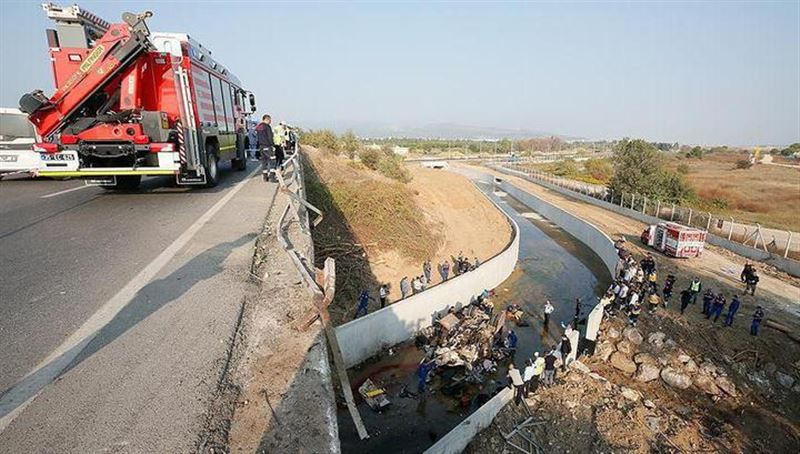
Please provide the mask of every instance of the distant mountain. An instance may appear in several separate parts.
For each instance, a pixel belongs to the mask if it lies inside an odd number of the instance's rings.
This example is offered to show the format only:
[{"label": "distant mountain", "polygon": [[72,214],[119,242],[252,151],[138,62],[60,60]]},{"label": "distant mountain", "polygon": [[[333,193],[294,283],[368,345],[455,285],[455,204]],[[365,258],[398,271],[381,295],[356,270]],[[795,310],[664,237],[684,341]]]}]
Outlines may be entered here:
[{"label": "distant mountain", "polygon": [[[553,134],[549,132],[524,129],[501,128],[479,125],[468,125],[452,123],[436,123],[419,126],[396,126],[374,123],[334,124],[326,126],[339,133],[351,130],[363,138],[385,138],[389,137],[408,138],[455,139],[476,139],[491,140],[507,138],[512,139],[519,139],[541,137],[547,137],[555,135],[565,140],[576,140],[580,138]],[[308,126],[313,129],[318,129],[314,126]]]}]

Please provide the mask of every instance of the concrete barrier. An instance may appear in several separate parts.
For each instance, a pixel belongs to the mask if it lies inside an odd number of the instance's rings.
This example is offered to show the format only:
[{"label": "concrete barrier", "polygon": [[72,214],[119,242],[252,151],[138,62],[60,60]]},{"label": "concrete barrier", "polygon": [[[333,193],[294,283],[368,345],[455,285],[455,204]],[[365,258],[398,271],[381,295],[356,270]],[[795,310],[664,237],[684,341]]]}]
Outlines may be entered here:
[{"label": "concrete barrier", "polygon": [[513,390],[509,388],[505,388],[449,432],[436,443],[424,452],[424,454],[457,454],[462,452],[476,435],[491,424],[501,409],[513,399]]},{"label": "concrete barrier", "polygon": [[[656,224],[668,221],[624,207],[561,187],[551,183],[532,178],[523,172],[495,165],[490,165],[491,168],[505,174],[519,177],[552,190],[568,197],[583,201],[647,224]],[[710,244],[726,249],[738,255],[754,260],[762,261],[796,277],[800,277],[800,262],[772,253],[734,242],[709,232],[706,241]]]},{"label": "concrete barrier", "polygon": [[[387,348],[408,340],[422,329],[431,325],[436,314],[446,311],[450,306],[462,307],[468,304],[485,289],[493,289],[503,282],[513,271],[517,262],[519,250],[519,229],[515,222],[509,216],[505,216],[512,228],[512,239],[502,251],[484,262],[476,269],[429,288],[424,291],[365,316],[336,327],[336,335],[340,345],[344,362],[348,368],[358,364]],[[499,211],[506,215],[498,206]]]}]

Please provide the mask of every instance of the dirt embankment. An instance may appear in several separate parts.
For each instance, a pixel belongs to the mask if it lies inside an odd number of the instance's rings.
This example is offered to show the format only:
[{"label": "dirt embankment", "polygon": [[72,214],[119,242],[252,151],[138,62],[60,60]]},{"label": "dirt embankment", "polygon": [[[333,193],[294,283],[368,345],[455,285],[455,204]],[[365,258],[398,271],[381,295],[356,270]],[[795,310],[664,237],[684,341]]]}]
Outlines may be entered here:
[{"label": "dirt embankment", "polygon": [[367,289],[376,300],[370,303],[369,312],[379,308],[378,288],[381,283],[390,284],[390,303],[400,299],[399,280],[405,276],[412,278],[423,274],[422,263],[429,259],[433,266],[433,285],[442,281],[436,270],[438,264],[462,253],[472,261],[477,256],[482,262],[501,251],[509,241],[511,229],[506,219],[466,178],[441,170],[424,169],[418,166],[409,166],[412,182],[403,183],[387,178],[345,157],[308,147],[303,148],[310,161],[307,174],[308,199],[324,212],[324,219],[313,231],[318,266],[329,255],[337,261],[337,287],[336,298],[330,310],[333,321],[338,324],[352,319],[358,294],[361,289]]},{"label": "dirt embankment", "polygon": [[[678,295],[695,275],[700,277],[704,288],[724,293],[729,301],[733,294],[743,294],[739,274],[745,259],[710,246],[700,259],[678,260],[656,254],[660,286],[668,273],[677,276],[673,301],[668,307],[653,314],[643,314],[638,328],[645,340],[653,333],[660,332],[670,341],[669,349],[653,352],[647,340],[642,347],[626,352],[619,364],[633,371],[625,372],[595,356],[585,363],[606,381],[576,376],[540,394],[535,401],[536,409],[554,430],[538,435],[553,446],[554,452],[597,450],[656,452],[798,452],[800,441],[800,344],[778,331],[763,325],[758,337],[749,336],[750,321],[756,305],[766,308],[768,318],[789,327],[794,333],[800,332],[800,290],[795,279],[758,264],[761,280],[755,296],[744,296],[732,327],[723,327],[722,319],[715,324],[705,318],[697,305],[690,306],[682,316],[678,309]],[[590,222],[614,238],[623,235],[629,238],[628,247],[638,259],[650,251],[639,246],[637,238],[644,224],[595,206],[571,199],[520,178],[499,174],[501,178]],[[687,354],[696,371],[704,363],[714,364],[716,375],[708,374],[712,380],[691,375],[694,383],[687,389],[676,389],[658,376],[650,381],[636,380],[642,366],[633,359],[641,349],[656,357],[660,370],[676,361],[679,354]],[[598,350],[620,351],[619,340],[608,333],[611,326],[622,332],[621,320],[604,326]],[[717,386],[719,377],[733,385],[734,396]],[[622,396],[623,387],[640,393],[639,400]],[[682,362],[673,367],[683,371],[689,362]],[[497,426],[484,435],[490,439]]]}]

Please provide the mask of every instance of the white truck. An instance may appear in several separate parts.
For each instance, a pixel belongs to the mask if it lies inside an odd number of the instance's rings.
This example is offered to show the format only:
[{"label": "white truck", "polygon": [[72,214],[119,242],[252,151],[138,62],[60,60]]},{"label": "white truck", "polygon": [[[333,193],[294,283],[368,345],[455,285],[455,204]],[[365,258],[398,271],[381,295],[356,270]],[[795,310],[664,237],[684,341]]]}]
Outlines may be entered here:
[{"label": "white truck", "polygon": [[0,108],[0,178],[14,174],[26,174],[35,175],[40,165],[39,154],[32,150],[32,146],[36,141],[36,133],[26,114],[15,108]]}]

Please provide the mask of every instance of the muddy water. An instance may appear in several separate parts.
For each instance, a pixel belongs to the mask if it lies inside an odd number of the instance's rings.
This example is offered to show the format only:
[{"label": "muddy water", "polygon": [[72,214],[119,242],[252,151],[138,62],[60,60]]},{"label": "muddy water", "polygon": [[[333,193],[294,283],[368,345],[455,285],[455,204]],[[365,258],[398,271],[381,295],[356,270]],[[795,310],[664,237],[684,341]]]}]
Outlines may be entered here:
[{"label": "muddy water", "polygon": [[[483,383],[453,393],[443,387],[439,377],[435,377],[431,387],[433,391],[422,398],[417,397],[416,369],[423,354],[409,342],[353,368],[349,372],[359,409],[370,438],[363,441],[359,440],[347,409],[341,407],[338,412],[339,432],[343,453],[421,453],[473,412],[494,392],[507,384],[506,373],[507,364],[501,365],[497,374]],[[520,230],[520,252],[517,267],[510,277],[496,289],[494,301],[496,310],[513,303],[523,305],[530,326],[507,325],[519,336],[518,350],[513,359],[518,368],[524,367],[525,360],[556,342],[563,330],[560,325],[571,322],[575,314],[575,299],[580,297],[584,305],[581,312],[584,317],[596,303],[598,295],[608,287],[610,278],[600,258],[584,245],[513,198],[493,192],[491,188],[481,184],[481,189],[518,223]],[[381,413],[374,412],[357,396],[357,389],[368,377],[385,388],[391,405]],[[547,298],[556,307],[548,328],[543,325],[543,308]]]}]

